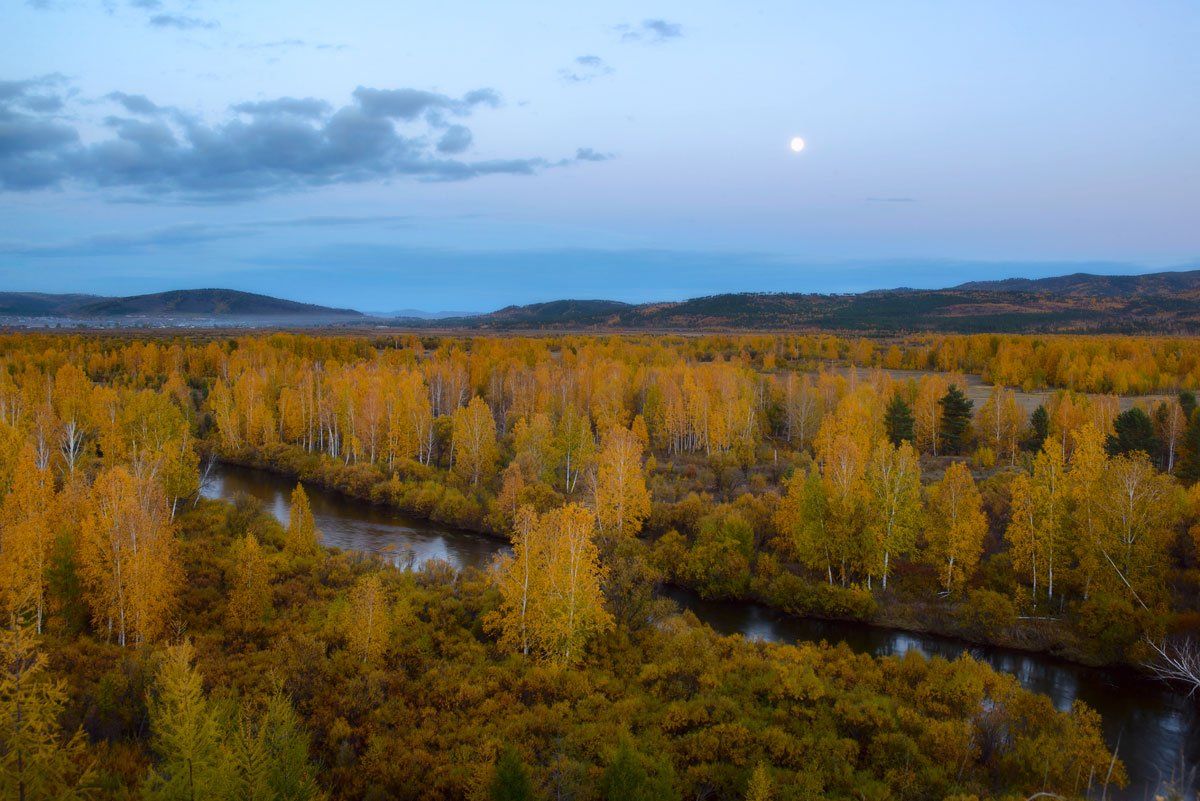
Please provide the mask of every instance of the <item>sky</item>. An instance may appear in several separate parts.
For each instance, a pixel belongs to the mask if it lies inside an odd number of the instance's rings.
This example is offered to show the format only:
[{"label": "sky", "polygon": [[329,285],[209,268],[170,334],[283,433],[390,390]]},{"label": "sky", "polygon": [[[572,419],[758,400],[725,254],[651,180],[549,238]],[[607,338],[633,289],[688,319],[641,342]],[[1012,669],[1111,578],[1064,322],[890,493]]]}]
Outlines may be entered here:
[{"label": "sky", "polygon": [[1200,9],[1192,0],[940,2],[544,2],[332,3],[300,0],[2,0],[4,46],[0,48],[0,290],[133,294],[182,288],[225,287],[362,310],[476,311],[566,297],[648,302],[734,291],[840,292],[1075,272],[1128,273],[1200,267]]}]

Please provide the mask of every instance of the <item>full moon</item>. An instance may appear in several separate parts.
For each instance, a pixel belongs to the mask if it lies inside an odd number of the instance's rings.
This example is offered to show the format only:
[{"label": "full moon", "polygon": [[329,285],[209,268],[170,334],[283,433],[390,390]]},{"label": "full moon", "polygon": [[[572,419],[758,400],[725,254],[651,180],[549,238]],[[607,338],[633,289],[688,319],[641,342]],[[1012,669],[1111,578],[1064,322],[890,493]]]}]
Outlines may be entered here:
[{"label": "full moon", "polygon": [[794,152],[799,153],[805,148],[805,141],[800,137],[795,137],[790,140],[790,149]]}]

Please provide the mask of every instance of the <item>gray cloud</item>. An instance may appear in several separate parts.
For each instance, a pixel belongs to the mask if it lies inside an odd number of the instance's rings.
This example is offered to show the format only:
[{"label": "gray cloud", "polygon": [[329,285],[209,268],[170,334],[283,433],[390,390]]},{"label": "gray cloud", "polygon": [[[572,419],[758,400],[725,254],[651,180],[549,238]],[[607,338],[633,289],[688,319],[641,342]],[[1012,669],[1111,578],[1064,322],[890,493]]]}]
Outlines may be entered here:
[{"label": "gray cloud", "polygon": [[118,256],[144,253],[166,248],[207,243],[253,236],[266,230],[296,228],[308,229],[365,226],[401,227],[411,221],[410,217],[399,215],[365,215],[361,216],[308,216],[295,218],[222,224],[188,223],[163,227],[135,233],[108,234],[94,235],[52,244],[0,243],[0,255],[53,259],[92,256]]},{"label": "gray cloud", "polygon": [[153,115],[163,110],[143,95],[133,95],[122,92],[112,92],[105,97],[120,104],[130,113],[144,115]]},{"label": "gray cloud", "polygon": [[325,101],[313,98],[304,98],[300,99],[285,97],[267,101],[257,101],[240,103],[233,106],[233,110],[244,114],[269,116],[276,115],[291,115],[318,120],[330,111],[330,104]]},{"label": "gray cloud", "polygon": [[214,29],[219,27],[219,23],[213,20],[207,20],[175,13],[161,13],[150,16],[149,23],[152,27],[161,28],[172,28],[185,31],[204,29]]},{"label": "gray cloud", "polygon": [[106,97],[126,112],[100,121],[110,136],[85,144],[73,124],[44,108],[44,86],[62,79],[52,78],[0,83],[0,190],[26,190],[74,185],[131,191],[122,200],[144,199],[219,202],[333,184],[354,183],[408,177],[425,181],[456,181],[497,174],[529,175],[545,169],[610,158],[591,149],[580,149],[574,157],[555,160],[539,157],[471,161],[458,157],[470,148],[473,138],[467,126],[447,121],[500,105],[500,96],[492,89],[478,89],[457,97],[414,89],[357,88],[350,103],[337,109],[316,98],[279,98],[233,104],[233,117],[213,125],[170,106],[160,106],[144,96],[115,92]]},{"label": "gray cloud", "polygon": [[576,152],[575,160],[582,162],[601,162],[610,160],[614,158],[613,154],[605,153],[601,153],[591,148],[579,148]]},{"label": "gray cloud", "polygon": [[472,143],[473,135],[469,129],[461,125],[451,125],[439,140],[437,146],[439,152],[447,154],[457,154],[466,151]]},{"label": "gray cloud", "polygon": [[572,67],[558,70],[561,79],[569,83],[578,83],[587,82],[613,73],[614,69],[598,56],[592,55],[585,55],[576,58]]},{"label": "gray cloud", "polygon": [[615,26],[614,30],[619,34],[622,41],[629,42],[640,42],[656,44],[679,38],[683,35],[682,25],[659,18],[643,20],[639,25],[623,24]]}]

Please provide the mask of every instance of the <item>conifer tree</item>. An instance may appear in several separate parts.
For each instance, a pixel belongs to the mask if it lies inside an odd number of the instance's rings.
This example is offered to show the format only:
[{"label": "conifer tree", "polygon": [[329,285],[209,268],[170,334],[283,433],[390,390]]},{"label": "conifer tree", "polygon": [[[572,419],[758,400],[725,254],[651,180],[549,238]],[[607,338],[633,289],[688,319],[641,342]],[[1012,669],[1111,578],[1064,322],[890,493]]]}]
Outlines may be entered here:
[{"label": "conifer tree", "polygon": [[292,493],[289,520],[285,536],[285,549],[294,556],[312,556],[319,552],[319,537],[307,494],[301,484],[298,483]]},{"label": "conifer tree", "polygon": [[271,606],[271,566],[256,537],[251,533],[235,541],[230,549],[231,565],[228,578],[229,590],[226,616],[230,624],[236,628],[251,629],[261,623]]},{"label": "conifer tree", "polygon": [[769,768],[764,762],[759,762],[755,767],[751,775],[746,792],[746,801],[773,801],[775,796],[774,787]]},{"label": "conifer tree", "polygon": [[493,777],[488,788],[491,801],[532,801],[535,797],[532,782],[518,752],[510,746],[506,746],[497,757]]},{"label": "conifer tree", "polygon": [[911,443],[914,439],[914,420],[911,407],[899,393],[894,393],[885,411],[884,423],[888,438],[892,444],[897,446],[906,441]]},{"label": "conifer tree", "polygon": [[1140,451],[1152,457],[1158,450],[1158,440],[1156,436],[1153,422],[1147,413],[1138,407],[1133,407],[1118,415],[1113,422],[1114,433],[1107,437],[1106,448],[1110,456],[1125,455]]},{"label": "conifer tree", "polygon": [[938,402],[941,409],[941,420],[940,433],[943,453],[952,454],[963,453],[970,433],[972,403],[957,385],[951,384],[946,393]]},{"label": "conifer tree", "polygon": [[67,692],[63,683],[52,680],[47,674],[45,656],[37,650],[34,634],[29,628],[19,626],[0,630],[0,799],[51,799],[55,801],[73,801],[87,797],[83,789],[93,777],[86,749],[86,740],[81,730],[69,735],[62,731],[59,722],[67,702]]}]

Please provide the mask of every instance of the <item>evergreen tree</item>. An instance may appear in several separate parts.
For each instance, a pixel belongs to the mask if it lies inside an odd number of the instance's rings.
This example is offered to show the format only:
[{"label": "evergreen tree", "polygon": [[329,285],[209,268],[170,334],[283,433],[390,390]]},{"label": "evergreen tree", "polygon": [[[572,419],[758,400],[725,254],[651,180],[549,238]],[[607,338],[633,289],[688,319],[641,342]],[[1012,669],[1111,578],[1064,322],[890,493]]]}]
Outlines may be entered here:
[{"label": "evergreen tree", "polygon": [[1115,417],[1113,425],[1115,433],[1106,439],[1106,449],[1111,456],[1127,454],[1140,451],[1150,456],[1157,455],[1158,443],[1153,422],[1147,413],[1139,408],[1133,407]]},{"label": "evergreen tree", "polygon": [[532,801],[535,797],[532,782],[520,756],[514,748],[507,746],[502,750],[497,759],[493,778],[489,790],[489,795],[492,801]]},{"label": "evergreen tree", "polygon": [[886,409],[884,422],[888,437],[893,445],[899,446],[902,441],[914,442],[914,419],[911,407],[899,393],[893,395]]},{"label": "evergreen tree", "polygon": [[956,385],[951,384],[946,393],[938,402],[941,409],[941,425],[942,451],[947,454],[962,453],[966,446],[970,430],[972,408],[973,404]]},{"label": "evergreen tree", "polygon": [[600,797],[606,801],[666,801],[678,797],[674,790],[669,769],[660,764],[652,765],[652,769],[647,769],[647,758],[639,753],[628,736],[622,736],[612,759],[599,780]]},{"label": "evergreen tree", "polygon": [[1044,405],[1039,405],[1030,416],[1030,435],[1026,443],[1027,449],[1035,452],[1041,450],[1049,434],[1050,420],[1049,415]]},{"label": "evergreen tree", "polygon": [[772,801],[774,797],[774,787],[769,768],[765,763],[759,762],[752,773],[747,788],[746,801]]},{"label": "evergreen tree", "polygon": [[319,537],[307,495],[302,485],[298,483],[291,496],[291,504],[288,524],[285,536],[285,546],[287,551],[295,556],[307,556],[316,554],[319,549]]},{"label": "evergreen tree", "polygon": [[1189,423],[1184,433],[1180,446],[1180,461],[1176,471],[1177,477],[1182,481],[1190,483],[1200,481],[1200,410],[1193,410],[1189,417]]},{"label": "evergreen tree", "polygon": [[71,801],[85,796],[78,789],[91,778],[85,759],[86,740],[80,730],[67,738],[58,723],[67,700],[67,690],[62,684],[46,677],[46,657],[37,651],[32,631],[23,627],[0,631],[0,799],[53,799],[57,801]]},{"label": "evergreen tree", "polygon": [[1191,420],[1194,412],[1197,407],[1197,401],[1195,393],[1189,390],[1181,390],[1178,396],[1178,401],[1186,419]]}]

